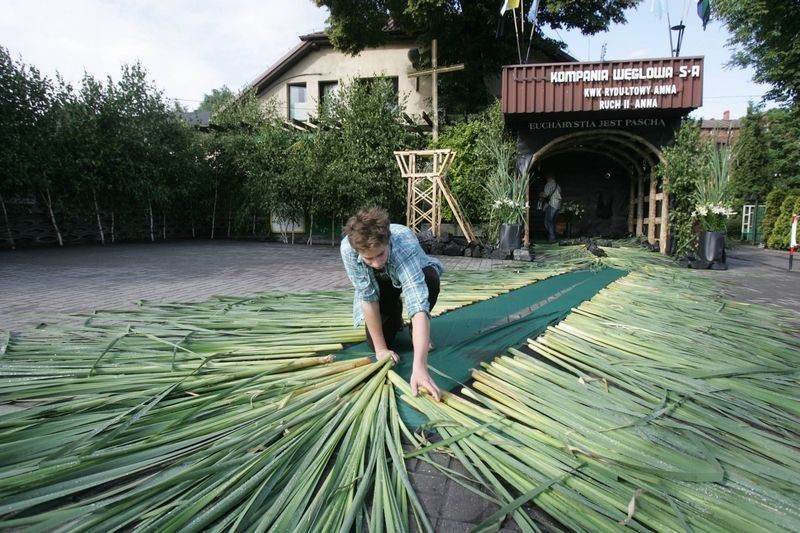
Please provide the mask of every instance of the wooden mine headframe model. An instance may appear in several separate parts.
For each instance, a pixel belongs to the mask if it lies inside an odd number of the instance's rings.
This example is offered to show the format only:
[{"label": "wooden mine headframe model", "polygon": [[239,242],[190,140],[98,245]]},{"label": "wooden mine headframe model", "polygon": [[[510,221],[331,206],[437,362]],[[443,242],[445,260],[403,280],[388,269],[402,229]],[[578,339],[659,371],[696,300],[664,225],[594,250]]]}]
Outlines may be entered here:
[{"label": "wooden mine headframe model", "polygon": [[394,152],[402,176],[408,179],[406,220],[408,227],[417,232],[423,231],[423,224],[428,223],[434,236],[440,237],[442,197],[446,200],[462,232],[469,242],[477,242],[475,235],[458,202],[447,185],[445,178],[456,154],[454,150],[448,149],[431,150],[399,151]]}]

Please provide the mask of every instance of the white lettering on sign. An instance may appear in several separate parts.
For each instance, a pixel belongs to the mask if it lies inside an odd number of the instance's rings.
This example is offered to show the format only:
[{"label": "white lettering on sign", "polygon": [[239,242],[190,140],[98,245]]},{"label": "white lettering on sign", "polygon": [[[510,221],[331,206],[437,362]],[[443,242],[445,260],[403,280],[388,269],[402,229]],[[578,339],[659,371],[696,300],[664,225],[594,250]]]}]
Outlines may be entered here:
[{"label": "white lettering on sign", "polygon": [[651,126],[666,127],[666,123],[664,119],[644,118],[642,119],[626,119],[624,124],[626,127],[645,126]]},{"label": "white lettering on sign", "polygon": [[631,87],[606,87],[603,92],[605,97],[624,96],[629,96],[650,95],[651,86],[633,86]]},{"label": "white lettering on sign", "polygon": [[657,108],[658,104],[656,99],[652,98],[653,99],[638,99],[634,100],[634,108],[638,109],[643,108]]},{"label": "white lettering on sign", "polygon": [[679,66],[679,78],[685,78],[689,76],[694,77],[700,77],[700,65],[692,65],[691,68],[687,66]]},{"label": "white lettering on sign", "polygon": [[677,94],[677,90],[676,85],[672,84],[673,85],[655,85],[653,88],[653,94]]},{"label": "white lettering on sign", "polygon": [[647,68],[633,68],[613,69],[613,80],[617,81],[621,80],[658,79],[673,78],[673,67],[649,67]]},{"label": "white lettering on sign", "polygon": [[615,119],[593,120],[561,121],[553,121],[533,122],[529,123],[529,130],[568,129],[585,129],[604,128],[627,127],[666,127],[666,120],[658,118],[640,118],[638,119]]},{"label": "white lettering on sign", "polygon": [[608,81],[609,77],[609,73],[608,70],[585,70],[583,71],[562,71],[552,72],[550,76],[551,83],[561,83],[587,81]]},{"label": "white lettering on sign", "polygon": [[584,98],[600,97],[601,95],[601,88],[597,87],[590,87],[588,88],[584,88]]},{"label": "white lettering on sign", "polygon": [[612,100],[601,99],[599,102],[599,109],[603,110],[604,109],[622,109],[622,101],[618,99]]}]

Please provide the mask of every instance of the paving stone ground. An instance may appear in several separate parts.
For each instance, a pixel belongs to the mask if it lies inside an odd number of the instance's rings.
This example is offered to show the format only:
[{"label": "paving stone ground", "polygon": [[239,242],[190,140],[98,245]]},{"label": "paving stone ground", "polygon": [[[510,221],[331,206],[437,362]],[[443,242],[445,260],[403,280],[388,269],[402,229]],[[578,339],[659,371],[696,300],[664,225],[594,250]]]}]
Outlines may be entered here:
[{"label": "paving stone ground", "polygon": [[[86,246],[0,251],[0,330],[16,332],[36,325],[44,315],[92,311],[98,309],[130,309],[141,300],[178,302],[203,301],[214,295],[250,296],[265,291],[299,291],[329,289],[348,289],[350,285],[341,267],[338,249],[330,246],[287,245],[274,243],[231,241],[147,243],[106,246]],[[776,306],[796,315],[800,324],[800,255],[793,271],[788,271],[788,254],[744,245],[728,253],[729,271],[693,271],[699,276],[710,276],[720,281],[726,294],[735,300]],[[413,481],[437,532],[446,533],[466,532],[492,514],[498,507],[444,475],[429,463],[412,458],[408,465]],[[458,257],[440,257],[448,270],[480,270],[494,268],[506,262]],[[452,470],[465,472],[457,460],[439,453],[433,460]],[[507,519],[501,531],[519,531],[515,523]],[[537,520],[546,522],[547,518],[538,513]]]},{"label": "paving stone ground", "polygon": [[[347,289],[351,287],[341,265],[338,247],[238,241],[189,241],[146,244],[116,244],[112,246],[76,246],[59,249],[55,248],[0,251],[0,329],[15,331],[36,325],[42,314],[83,312],[101,309],[130,309],[142,300],[181,302],[203,301],[214,295],[250,296],[267,291],[298,291]],[[486,270],[503,263],[495,260],[459,257],[440,257],[448,270]]]}]

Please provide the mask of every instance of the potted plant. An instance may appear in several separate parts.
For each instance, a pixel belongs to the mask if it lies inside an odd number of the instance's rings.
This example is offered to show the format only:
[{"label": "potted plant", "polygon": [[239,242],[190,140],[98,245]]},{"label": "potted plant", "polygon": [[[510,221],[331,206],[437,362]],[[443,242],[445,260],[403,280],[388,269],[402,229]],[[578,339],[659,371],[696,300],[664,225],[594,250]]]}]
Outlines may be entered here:
[{"label": "potted plant", "polygon": [[584,212],[584,207],[576,201],[564,201],[561,206],[559,216],[565,224],[567,238],[571,238],[573,224],[580,220]]},{"label": "potted plant", "polygon": [[695,207],[692,216],[700,228],[697,252],[700,259],[711,264],[725,264],[725,253],[726,219],[735,213],[730,204],[729,179],[731,166],[736,154],[727,146],[710,146],[707,153],[708,171],[703,179],[698,182],[695,197]]},{"label": "potted plant", "polygon": [[502,137],[488,140],[484,142],[484,147],[494,160],[494,167],[487,177],[485,188],[488,196],[489,220],[487,227],[487,236],[498,242],[498,246],[503,249],[510,250],[521,248],[524,224],[527,223],[525,216],[528,205],[526,198],[529,184],[529,180],[526,174],[518,172],[515,167],[517,152],[514,142],[508,138]]}]

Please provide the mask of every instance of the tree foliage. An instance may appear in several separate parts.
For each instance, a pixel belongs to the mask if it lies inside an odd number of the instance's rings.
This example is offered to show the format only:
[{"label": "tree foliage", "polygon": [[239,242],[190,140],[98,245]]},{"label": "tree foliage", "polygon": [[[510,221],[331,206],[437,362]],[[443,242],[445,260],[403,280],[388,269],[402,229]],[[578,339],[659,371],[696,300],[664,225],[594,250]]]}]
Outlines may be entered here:
[{"label": "tree foliage", "polygon": [[763,202],[772,188],[774,171],[769,151],[764,148],[769,145],[769,130],[764,113],[757,109],[754,105],[749,104],[746,116],[742,120],[739,134],[736,144],[739,156],[732,172],[731,181],[732,194],[741,204],[755,197]]},{"label": "tree foliage", "polygon": [[780,108],[763,111],[751,104],[742,122],[740,131],[736,144],[739,155],[732,174],[732,187],[735,198],[742,204],[756,197],[762,202],[772,190],[800,187],[800,115],[787,109]]},{"label": "tree foliage", "polygon": [[350,215],[361,207],[373,204],[381,205],[388,209],[394,220],[399,220],[404,212],[406,183],[400,175],[393,152],[399,150],[420,148],[421,138],[404,127],[402,118],[403,102],[398,100],[388,79],[380,78],[369,83],[354,80],[342,87],[337,94],[323,104],[319,119],[320,125],[315,142],[316,161],[325,163],[316,170],[322,178],[320,185],[320,209],[329,217]]},{"label": "tree foliage", "polygon": [[211,93],[205,94],[202,101],[195,111],[206,111],[215,114],[223,106],[233,101],[234,94],[225,84],[219,89],[213,89]]},{"label": "tree foliage", "polygon": [[[496,165],[484,141],[488,139],[495,139],[513,143],[506,135],[500,104],[495,102],[474,119],[447,126],[437,141],[431,143],[432,148],[452,148],[457,154],[448,173],[448,184],[466,216],[473,223],[481,223],[489,221],[490,208],[484,188],[486,178],[493,170]],[[452,214],[447,207],[443,212],[443,218],[452,222]]]},{"label": "tree foliage", "polygon": [[[327,31],[335,48],[354,55],[367,47],[375,47],[386,43],[390,35],[385,29],[390,20],[403,31],[417,38],[420,48],[422,66],[430,65],[430,43],[433,38],[439,41],[439,64],[465,63],[465,70],[441,77],[442,103],[450,113],[475,112],[483,108],[492,100],[486,90],[486,78],[497,78],[502,64],[514,64],[519,62],[514,32],[509,29],[497,38],[498,25],[501,21],[500,2],[464,2],[456,0],[315,0],[316,5],[330,9]],[[625,23],[625,11],[642,0],[541,0],[538,19],[539,24],[557,28],[577,28],[589,35],[605,31],[611,23]],[[540,32],[534,36],[536,48],[559,50],[564,44],[544,38]]]},{"label": "tree foliage", "polygon": [[695,121],[687,119],[681,125],[676,135],[674,143],[662,150],[664,161],[655,167],[653,175],[667,182],[666,191],[670,196],[671,205],[670,212],[670,221],[675,238],[675,255],[690,254],[695,244],[694,219],[692,215],[695,209],[695,201],[698,184],[706,172],[707,160],[706,153],[707,147],[701,137],[699,124]]},{"label": "tree foliage", "polygon": [[[77,227],[91,222],[97,227],[97,241],[116,240],[115,230],[123,226],[130,228],[127,237],[155,239],[157,230],[165,238],[168,217],[175,213],[175,203],[186,198],[187,189],[202,190],[197,182],[203,175],[197,162],[203,160],[196,132],[188,130],[169,107],[140,64],[123,66],[119,80],[99,81],[87,73],[76,90],[59,78],[53,81],[40,75],[34,67],[12,60],[5,49],[0,49],[0,108],[0,198],[36,198],[61,243],[63,225]],[[12,223],[3,204],[3,208],[9,241],[13,241]],[[147,227],[144,234],[138,228]]]},{"label": "tree foliage", "polygon": [[713,0],[712,11],[716,17],[725,23],[731,35],[727,43],[733,50],[731,65],[742,67],[751,67],[755,70],[754,81],[769,84],[772,88],[768,95],[771,99],[800,105],[800,48],[796,39],[800,32],[800,0]]},{"label": "tree foliage", "polygon": [[98,80],[87,73],[76,90],[59,79],[53,82],[0,49],[3,70],[0,74],[0,204],[8,241],[13,243],[15,221],[10,219],[3,199],[34,199],[58,234],[62,225],[80,229],[83,240],[90,223],[96,228],[97,242],[131,239],[165,239],[177,226],[197,237],[256,235],[256,228],[273,213],[299,222],[301,218],[341,219],[365,204],[386,205],[396,221],[402,219],[406,186],[395,163],[394,150],[422,148],[423,138],[407,129],[402,120],[402,105],[388,80],[355,81],[346,85],[325,103],[315,131],[298,131],[287,126],[274,108],[248,93],[227,104],[214,115],[209,132],[193,131],[180,120],[179,110],[170,108],[141,65],[124,66],[119,79]]},{"label": "tree foliage", "polygon": [[772,227],[766,240],[768,248],[776,249],[788,249],[790,243],[791,221],[793,215],[800,213],[800,190],[792,190],[787,193],[780,205],[780,209]]},{"label": "tree foliage", "polygon": [[784,189],[774,189],[767,195],[765,205],[765,214],[764,219],[761,223],[762,238],[765,243],[769,242],[772,230],[781,212],[781,206],[788,193],[788,191]]},{"label": "tree foliage", "polygon": [[767,146],[773,174],[775,187],[787,188],[800,187],[800,110],[796,109],[777,108],[766,111],[765,116],[765,122],[768,133]]}]

